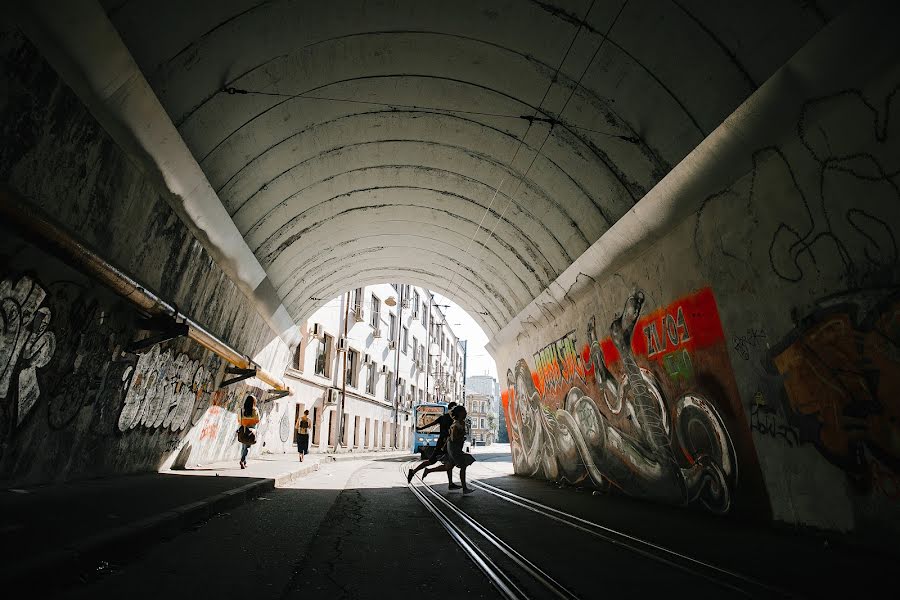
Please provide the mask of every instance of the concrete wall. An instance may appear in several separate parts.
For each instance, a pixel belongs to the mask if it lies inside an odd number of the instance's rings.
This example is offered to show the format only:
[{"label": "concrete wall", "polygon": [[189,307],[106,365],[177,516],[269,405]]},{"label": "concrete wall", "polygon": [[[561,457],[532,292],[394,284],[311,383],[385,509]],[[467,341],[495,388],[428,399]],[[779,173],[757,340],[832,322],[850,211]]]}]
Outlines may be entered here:
[{"label": "concrete wall", "polygon": [[[166,342],[139,356],[122,352],[125,345],[140,335],[135,326],[136,313],[125,302],[5,229],[0,246],[0,301],[3,307],[0,334],[0,479],[29,483],[154,469],[167,462],[202,462],[237,457],[235,409],[248,391],[261,392],[254,379],[219,391],[223,362],[189,340]],[[0,110],[0,182],[51,215],[112,262],[273,373],[282,373],[291,354],[194,238],[136,164],[116,146],[32,46],[17,33],[3,30],[0,34],[1,86],[4,92]],[[281,442],[286,403],[265,402],[257,452]]]},{"label": "concrete wall", "polygon": [[[499,369],[508,379],[503,398],[517,472],[738,516],[775,520],[873,536],[900,529],[900,236],[900,125],[895,117],[900,101],[900,68],[894,65],[859,84],[837,74],[826,75],[832,91],[806,97],[797,109],[787,101],[781,109],[792,125],[771,141],[738,158],[746,167],[731,183],[691,200],[700,206],[663,235],[644,239],[644,250],[607,269],[600,254],[582,263],[567,282],[538,300],[492,343]],[[713,153],[726,151],[712,143]]]}]

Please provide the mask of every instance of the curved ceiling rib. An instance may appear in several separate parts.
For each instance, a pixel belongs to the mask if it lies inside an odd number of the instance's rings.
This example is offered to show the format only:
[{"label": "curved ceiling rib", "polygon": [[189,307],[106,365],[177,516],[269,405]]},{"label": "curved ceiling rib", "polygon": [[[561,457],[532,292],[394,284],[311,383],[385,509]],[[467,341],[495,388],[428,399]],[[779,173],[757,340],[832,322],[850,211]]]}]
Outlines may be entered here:
[{"label": "curved ceiling rib", "polygon": [[[376,252],[401,249],[406,255],[422,252],[432,254],[441,261],[478,274],[479,278],[492,282],[505,300],[515,305],[530,296],[528,286],[515,274],[498,269],[489,263],[476,263],[467,255],[463,254],[461,247],[449,244],[439,238],[409,233],[410,222],[390,222],[396,227],[391,230],[380,229],[376,234],[334,240],[333,244],[322,248],[324,257],[314,255],[301,267],[296,267],[294,271],[300,271],[312,281],[316,281],[328,273],[333,272],[346,261],[356,260]],[[304,288],[287,284],[279,290],[286,302],[305,295]],[[292,272],[285,277],[289,283],[298,273]],[[424,233],[437,228],[431,225]],[[378,226],[383,226],[385,222],[379,222]],[[451,231],[447,237],[454,237]]]},{"label": "curved ceiling rib", "polygon": [[[352,281],[351,288],[389,281],[401,275],[405,282],[424,287],[452,299],[471,315],[488,335],[496,334],[510,318],[492,311],[490,304],[482,304],[486,296],[484,290],[471,282],[465,281],[465,285],[452,289],[447,288],[448,277],[441,278],[427,271],[411,267],[398,270],[394,267],[379,267],[352,269],[346,271],[346,277],[325,287],[317,287],[318,293],[314,298],[332,298],[348,290],[348,281]],[[293,305],[292,313],[310,315],[322,304],[321,300],[309,300],[307,304],[301,306]]]},{"label": "curved ceiling rib", "polygon": [[[647,190],[627,176],[597,143],[588,140],[573,128],[561,122],[553,131],[554,136],[564,135],[582,146],[581,150],[593,155],[596,161],[606,168],[628,194],[632,203]],[[215,154],[220,152],[234,158],[238,156],[228,142],[241,134],[244,129],[250,127],[257,127],[257,120],[266,117],[270,111],[284,107],[290,101],[309,101],[300,94],[289,98],[263,110],[239,125],[200,159],[200,163],[205,167],[211,162],[215,162]],[[495,90],[469,82],[434,76],[394,74],[390,75],[367,76],[349,80],[329,82],[328,86],[387,78],[404,80],[414,78],[432,79],[475,87],[481,87],[483,91],[488,91],[512,99],[512,97]],[[541,112],[538,108],[523,101],[517,101],[532,112]],[[656,160],[656,154],[648,151],[646,158],[651,161]],[[256,137],[253,132],[247,132],[246,137]],[[639,149],[643,144],[639,138],[634,138],[640,142],[636,145]],[[265,123],[258,127],[268,129]],[[243,146],[240,139],[236,145]],[[315,135],[315,130],[311,128],[310,131]],[[616,139],[624,139],[621,135]],[[340,104],[340,99],[334,103]]]},{"label": "curved ceiling rib", "polygon": [[[438,3],[398,0],[376,5],[362,0],[322,3],[293,0],[209,2],[205,13],[151,0],[132,0],[113,9],[111,16],[247,244],[251,248],[294,318],[301,321],[327,296],[364,284],[388,280],[422,284],[460,302],[491,333],[498,331],[626,213],[764,80],[822,27],[822,10],[776,0],[757,0],[751,9],[719,4],[609,0],[548,0],[486,4],[478,0]],[[252,93],[222,93],[227,86]],[[845,1],[832,0],[834,12]]]},{"label": "curved ceiling rib", "polygon": [[[571,256],[563,244],[538,216],[530,213],[523,207],[520,212],[523,218],[517,223],[502,215],[486,202],[479,202],[469,195],[435,187],[443,183],[448,187],[464,190],[464,185],[453,186],[461,177],[449,171],[425,168],[412,165],[386,165],[348,171],[322,182],[322,186],[328,184],[332,195],[324,198],[311,191],[306,196],[305,203],[308,207],[286,205],[281,219],[266,219],[275,221],[268,229],[268,234],[261,232],[262,226],[268,222],[264,221],[244,234],[247,240],[255,244],[257,239],[263,238],[257,247],[259,252],[275,243],[277,239],[292,232],[312,208],[323,208],[323,204],[335,202],[342,198],[366,192],[382,194],[391,190],[423,191],[422,198],[433,199],[444,211],[456,203],[452,201],[458,199],[470,205],[460,212],[467,213],[469,208],[501,222],[505,230],[514,232],[510,239],[519,239],[529,254],[551,269],[558,269],[560,264],[566,265],[579,255]],[[402,172],[413,169],[426,181],[402,185],[374,185],[388,177],[403,178]],[[364,174],[369,176],[362,180],[356,179],[349,182],[348,189],[335,193],[338,180]],[[410,180],[421,178],[408,176]],[[490,189],[485,189],[486,197]],[[373,185],[366,185],[370,180]],[[392,172],[385,174],[385,170]]]},{"label": "curved ceiling rib", "polygon": [[[473,175],[466,180],[473,185],[477,179],[491,195],[502,180],[515,182],[521,172],[506,167],[499,159],[452,144],[411,139],[372,140],[368,139],[323,149],[298,142],[294,156],[273,155],[273,161],[260,161],[230,194],[222,192],[221,197],[232,209],[233,218],[241,231],[248,234],[273,211],[283,210],[297,196],[312,188],[319,178],[333,178],[345,172],[395,161],[418,166],[425,170],[441,169],[443,165],[454,166],[447,172],[455,172],[461,168]],[[524,210],[536,210],[543,213],[565,233],[556,236],[570,244],[580,236],[584,242],[599,237],[612,221],[602,216],[609,211],[616,219],[630,207],[628,202],[612,203],[604,210],[600,210],[584,189],[551,163],[547,163],[539,181],[526,179],[516,198],[512,198],[507,187],[499,187],[498,197],[517,202]],[[379,128],[371,128],[376,136]],[[404,132],[393,129],[399,135]]]},{"label": "curved ceiling rib", "polygon": [[[371,147],[378,144],[418,143],[434,147],[441,147],[458,151],[459,155],[453,158],[453,165],[458,160],[468,157],[485,161],[493,168],[501,170],[503,175],[521,180],[528,188],[537,189],[537,182],[526,177],[522,171],[514,170],[501,159],[479,150],[452,143],[457,136],[446,136],[439,140],[394,137],[402,133],[387,120],[383,128],[379,122],[373,129],[390,129],[392,137],[380,139],[367,139],[321,149],[318,154],[309,155],[309,148],[302,136],[317,133],[313,127],[291,135],[254,156],[222,185],[217,192],[229,200],[228,204],[233,215],[238,215],[245,203],[261,191],[269,189],[272,183],[295,168],[303,166],[326,155],[361,146]],[[422,118],[422,114],[409,114],[404,111],[378,111],[374,112],[349,114],[327,122],[319,123],[315,127],[343,126],[345,118],[354,120],[373,116],[392,120],[414,118]],[[294,154],[302,148],[308,154],[301,159],[276,168],[265,165],[266,159],[275,156],[275,161],[281,157],[269,152],[290,141],[294,142],[293,148],[285,149],[285,153]],[[587,190],[585,186],[549,157],[543,157],[548,165],[562,174],[574,188],[590,202],[596,210],[603,212],[603,208]],[[486,128],[490,133],[506,139],[512,145],[518,138],[493,128]],[[245,179],[255,178],[250,191],[238,189]],[[427,113],[428,118],[438,117],[451,121],[459,118],[437,113]],[[538,150],[529,144],[523,142],[523,147],[532,153]],[[378,156],[378,149],[372,149],[369,154]],[[239,177],[247,170],[251,171],[248,177]],[[549,197],[548,193],[542,190],[541,194]]]},{"label": "curved ceiling rib", "polygon": [[[316,187],[346,175],[380,169],[411,169],[426,173],[442,174],[452,179],[459,179],[470,187],[485,188],[491,193],[495,192],[493,185],[483,180],[460,171],[426,164],[424,159],[418,164],[403,162],[357,165],[332,173],[318,165],[314,172],[322,179],[315,180],[292,192],[285,198],[275,204],[269,204],[277,199],[269,199],[268,208],[261,208],[259,204],[267,204],[263,193],[279,187],[278,180],[288,177],[291,171],[306,164],[310,159],[293,166],[265,183],[239,207],[233,217],[239,228],[249,236],[254,234],[263,222],[269,219],[274,212],[286,209],[292,199]],[[577,236],[586,249],[588,238],[564,206],[547,193],[535,190],[533,185],[527,185],[523,201],[517,203],[530,219],[539,220],[527,207],[533,202],[538,204],[535,210],[542,211],[540,222],[542,227],[549,231],[545,220],[559,214],[559,219],[574,230],[573,235]],[[340,152],[343,159],[347,146],[318,154],[314,159],[319,159],[324,155]],[[560,243],[562,251],[573,259],[582,253],[580,251],[574,257],[560,240],[555,238]],[[397,144],[397,139],[363,143],[368,144]],[[499,196],[509,202],[516,202],[512,196],[498,191]],[[389,154],[402,160],[406,157],[403,152],[393,151]],[[412,141],[403,140],[408,144],[423,146],[427,144]],[[489,161],[493,167],[501,166],[493,161]],[[477,168],[472,168],[467,173],[477,172]],[[257,201],[244,210],[255,198]],[[440,144],[429,144],[430,145],[448,147]],[[290,187],[292,181],[285,184]]]},{"label": "curved ceiling rib", "polygon": [[[455,272],[452,268],[452,263],[441,264],[430,261],[413,260],[408,262],[397,272],[396,261],[403,258],[400,253],[392,255],[388,254],[382,258],[383,262],[371,259],[365,265],[349,270],[348,275],[353,277],[344,278],[339,274],[334,274],[318,283],[311,289],[313,297],[321,297],[321,291],[336,286],[346,286],[348,280],[355,281],[361,277],[372,277],[380,271],[388,272],[392,269],[399,274],[417,276],[421,280],[429,281],[429,289],[436,289],[436,285],[446,288],[451,273]],[[473,272],[469,271],[457,275],[454,296],[472,298],[471,303],[477,304],[494,319],[510,319],[512,308],[506,304],[503,297],[495,294],[490,283]],[[314,311],[317,307],[315,302],[306,301],[307,308]],[[297,300],[301,305],[305,301]],[[486,296],[485,291],[492,292]]]},{"label": "curved ceiling rib", "polygon": [[[346,209],[292,234],[277,253],[272,253],[269,261],[264,256],[262,263],[279,282],[282,270],[297,259],[297,255],[311,243],[319,246],[320,237],[327,239],[333,236],[334,232],[344,227],[353,227],[362,217],[366,223],[376,222],[382,217],[394,217],[400,212],[410,223],[453,222],[469,225],[472,231],[477,223],[445,210],[440,210],[411,203],[393,201],[353,207]],[[542,279],[537,267],[528,261],[516,246],[494,235],[492,240],[484,242],[506,258],[504,266],[510,270],[514,270],[522,277],[529,277],[529,289],[542,291],[550,282],[546,273]],[[364,233],[369,227],[360,225],[357,232]],[[511,269],[510,264],[519,264],[519,269]],[[329,227],[322,226],[330,220]]]}]

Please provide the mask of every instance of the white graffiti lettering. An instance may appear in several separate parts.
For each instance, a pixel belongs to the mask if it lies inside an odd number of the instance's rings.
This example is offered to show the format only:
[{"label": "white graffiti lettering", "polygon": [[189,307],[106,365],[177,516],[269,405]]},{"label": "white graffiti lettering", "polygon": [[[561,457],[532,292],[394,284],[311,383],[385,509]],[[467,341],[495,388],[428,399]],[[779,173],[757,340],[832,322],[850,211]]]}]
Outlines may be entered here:
[{"label": "white graffiti lettering", "polygon": [[174,431],[183,430],[191,421],[195,402],[210,385],[208,372],[199,362],[182,353],[173,358],[172,350],[160,351],[159,346],[154,346],[152,350],[141,355],[135,368],[122,379],[127,392],[118,423],[119,430],[123,432],[141,425],[150,428],[162,427]]},{"label": "white graffiti lettering", "polygon": [[23,276],[14,285],[12,279],[4,279],[0,284],[0,398],[5,399],[10,396],[10,389],[14,384],[17,400],[17,423],[20,424],[36,403],[41,393],[37,377],[37,370],[47,365],[55,354],[56,338],[50,328],[51,313],[49,308],[40,306],[47,294],[31,277]]}]

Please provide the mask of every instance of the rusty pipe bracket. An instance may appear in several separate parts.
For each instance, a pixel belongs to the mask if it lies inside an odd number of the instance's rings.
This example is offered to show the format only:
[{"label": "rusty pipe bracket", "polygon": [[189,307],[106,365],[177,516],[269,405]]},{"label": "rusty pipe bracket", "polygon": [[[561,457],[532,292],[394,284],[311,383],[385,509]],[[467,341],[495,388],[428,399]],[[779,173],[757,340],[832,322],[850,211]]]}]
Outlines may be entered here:
[{"label": "rusty pipe bracket", "polygon": [[148,331],[157,331],[158,333],[143,339],[137,340],[132,342],[125,347],[126,352],[135,353],[163,342],[180,337],[188,336],[189,332],[189,326],[183,322],[178,322],[170,318],[151,317],[150,319],[142,319],[141,328]]},{"label": "rusty pipe bracket", "polygon": [[266,399],[270,400],[275,399],[279,399],[292,394],[292,392],[290,388],[284,390],[280,390],[272,389],[267,392],[271,395]]},{"label": "rusty pipe bracket", "polygon": [[225,373],[238,375],[239,376],[222,381],[220,385],[220,389],[232,384],[257,376],[257,367],[247,368],[247,369],[229,366],[225,369]]},{"label": "rusty pipe bracket", "polygon": [[135,353],[163,342],[179,337],[189,336],[189,326],[185,322],[177,320],[177,308],[174,316],[165,314],[157,314],[144,318],[138,319],[137,326],[140,330],[157,332],[157,334],[146,338],[134,341],[126,346],[125,350],[130,353]]}]

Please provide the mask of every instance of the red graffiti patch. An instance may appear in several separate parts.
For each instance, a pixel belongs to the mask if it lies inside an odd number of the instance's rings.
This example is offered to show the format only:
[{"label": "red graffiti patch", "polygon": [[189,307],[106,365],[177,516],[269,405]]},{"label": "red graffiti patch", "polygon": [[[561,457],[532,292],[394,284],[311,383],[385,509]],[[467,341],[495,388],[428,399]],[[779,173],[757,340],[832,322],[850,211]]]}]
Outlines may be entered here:
[{"label": "red graffiti patch", "polygon": [[665,355],[676,350],[686,349],[690,352],[711,346],[724,340],[724,336],[715,300],[711,288],[705,288],[694,294],[680,299],[640,319],[637,323],[632,341],[634,353],[656,359],[660,359]]}]

